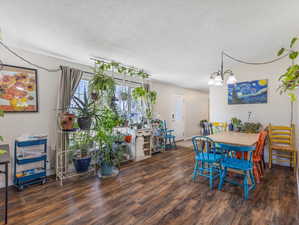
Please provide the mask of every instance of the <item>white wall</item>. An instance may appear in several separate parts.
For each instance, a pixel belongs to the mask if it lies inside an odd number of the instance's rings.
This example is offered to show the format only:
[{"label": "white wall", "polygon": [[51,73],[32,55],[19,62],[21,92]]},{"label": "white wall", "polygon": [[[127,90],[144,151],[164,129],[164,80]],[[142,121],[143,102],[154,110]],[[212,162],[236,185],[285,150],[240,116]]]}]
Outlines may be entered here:
[{"label": "white wall", "polygon": [[189,138],[195,135],[199,135],[200,131],[199,125],[199,121],[203,119],[208,119],[209,114],[208,109],[209,111],[208,103],[209,105],[209,97],[208,93],[201,92],[196,90],[188,89],[164,83],[158,82],[152,82],[152,89],[158,92],[157,103],[154,108],[154,114],[155,116],[159,115],[160,119],[166,120],[167,126],[171,129],[175,129],[172,122],[171,115],[173,111],[172,103],[171,98],[172,100],[173,95],[183,95],[185,106],[184,110],[185,116],[185,138]]},{"label": "white wall", "polygon": [[[229,122],[232,117],[237,117],[246,122],[248,118],[248,112],[252,111],[252,122],[261,122],[265,127],[270,123],[277,125],[290,125],[291,117],[291,106],[289,98],[287,95],[280,95],[277,89],[279,85],[278,78],[286,69],[290,64],[290,62],[287,58],[283,60],[275,63],[260,66],[256,66],[240,64],[235,64],[230,66],[237,78],[238,82],[264,79],[268,79],[268,104],[255,104],[233,105],[228,105],[227,100],[227,86],[219,87],[210,87],[210,121],[225,121]],[[299,105],[295,102],[294,109],[294,113],[293,122],[296,126],[298,134],[299,120],[297,114],[299,111]],[[266,159],[267,157],[267,151],[266,153]],[[297,135],[297,140],[299,140]],[[297,141],[298,146],[299,141]]]},{"label": "white wall", "polygon": [[[10,146],[10,152],[12,163],[14,140],[22,135],[43,134],[49,134],[49,140],[48,151],[50,155],[50,164],[55,165],[53,164],[56,135],[56,127],[57,119],[56,114],[57,94],[59,82],[60,72],[54,73],[50,73],[42,70],[38,70],[39,112],[37,113],[6,113],[4,118],[0,118],[0,133],[4,138],[4,143],[8,143]],[[171,85],[153,82],[153,87],[158,93],[158,99],[155,112],[161,115],[161,118],[168,120],[170,125],[170,107],[169,96],[176,94],[183,94],[186,102],[186,136],[191,136],[199,133],[199,129],[197,125],[200,119],[206,119],[208,116],[208,94],[205,94],[198,91],[181,88]],[[61,65],[65,65],[87,71],[91,71],[89,67],[80,64],[72,63],[59,59],[16,49],[17,52],[29,60],[39,65],[49,68],[57,68]],[[25,63],[9,53],[0,47],[0,59],[6,64],[31,68],[33,67]],[[10,164],[10,184],[12,181],[12,164]],[[3,177],[0,175],[0,187],[3,186]]]},{"label": "white wall", "polygon": [[233,71],[237,78],[238,82],[255,80],[268,79],[268,104],[255,104],[233,105],[228,105],[227,100],[227,86],[219,87],[210,87],[210,121],[229,121],[233,117],[237,117],[246,122],[248,118],[248,112],[252,111],[252,120],[260,122],[264,125],[266,125],[270,122],[274,124],[290,124],[291,115],[289,98],[285,95],[280,95],[277,91],[279,84],[278,79],[279,75],[283,73],[287,66],[288,61],[284,60],[284,61],[262,66],[255,66],[240,64],[230,67]]},{"label": "white wall", "polygon": [[[6,113],[4,118],[0,118],[0,133],[4,138],[4,143],[8,143],[10,145],[11,159],[12,161],[14,141],[17,137],[27,134],[29,135],[36,134],[48,134],[49,145],[48,146],[48,150],[50,158],[53,158],[54,149],[56,134],[56,126],[57,122],[56,115],[57,93],[60,75],[60,72],[54,73],[50,73],[42,70],[38,70],[39,113]],[[57,68],[61,65],[65,65],[84,70],[88,70],[88,68],[79,64],[70,63],[66,61],[24,51],[17,49],[16,51],[27,59],[39,65],[49,68]],[[31,68],[33,67],[25,63],[9,53],[1,47],[0,49],[0,59],[6,64]],[[3,176],[0,176],[0,186],[3,186]],[[12,162],[9,170],[12,172]],[[53,160],[49,160],[53,167]]]}]

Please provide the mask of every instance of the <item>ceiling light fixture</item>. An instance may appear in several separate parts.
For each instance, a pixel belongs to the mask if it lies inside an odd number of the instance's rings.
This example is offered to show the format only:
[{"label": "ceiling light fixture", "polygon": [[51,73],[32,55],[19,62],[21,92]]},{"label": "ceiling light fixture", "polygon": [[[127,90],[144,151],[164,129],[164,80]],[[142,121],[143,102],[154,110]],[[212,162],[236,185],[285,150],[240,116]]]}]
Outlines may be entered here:
[{"label": "ceiling light fixture", "polygon": [[223,86],[224,80],[224,76],[227,74],[229,74],[229,76],[226,83],[229,84],[234,84],[238,81],[237,80],[231,69],[224,70],[223,62],[224,52],[221,52],[221,68],[217,72],[213,72],[210,76],[210,78],[208,84],[208,85],[215,86]]}]

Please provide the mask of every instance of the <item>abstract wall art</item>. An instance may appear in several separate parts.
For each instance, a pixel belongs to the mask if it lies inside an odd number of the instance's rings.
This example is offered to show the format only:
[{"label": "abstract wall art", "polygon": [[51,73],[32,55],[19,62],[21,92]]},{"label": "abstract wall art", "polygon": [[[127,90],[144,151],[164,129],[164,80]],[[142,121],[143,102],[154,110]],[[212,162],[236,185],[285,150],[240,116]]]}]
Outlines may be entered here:
[{"label": "abstract wall art", "polygon": [[38,100],[37,77],[37,70],[33,69],[15,66],[7,65],[1,65],[0,76],[0,109],[6,112],[38,112]]}]

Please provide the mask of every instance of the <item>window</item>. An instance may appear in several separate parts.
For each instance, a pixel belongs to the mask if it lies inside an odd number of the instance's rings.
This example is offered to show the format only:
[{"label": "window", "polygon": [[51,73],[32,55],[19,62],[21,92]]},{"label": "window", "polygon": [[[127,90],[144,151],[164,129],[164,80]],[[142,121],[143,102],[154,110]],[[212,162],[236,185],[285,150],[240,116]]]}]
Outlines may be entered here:
[{"label": "window", "polygon": [[[123,116],[125,115],[129,119],[131,123],[137,123],[141,121],[143,116],[143,110],[141,110],[140,103],[136,101],[131,98],[131,94],[134,88],[140,85],[136,84],[138,83],[129,82],[125,82],[119,81],[117,79],[115,89],[116,104],[119,115]],[[85,76],[80,82],[75,92],[74,96],[78,97],[79,99],[83,100],[85,91],[88,91],[88,86],[90,77]],[[71,103],[71,107],[75,107],[73,100]]]}]

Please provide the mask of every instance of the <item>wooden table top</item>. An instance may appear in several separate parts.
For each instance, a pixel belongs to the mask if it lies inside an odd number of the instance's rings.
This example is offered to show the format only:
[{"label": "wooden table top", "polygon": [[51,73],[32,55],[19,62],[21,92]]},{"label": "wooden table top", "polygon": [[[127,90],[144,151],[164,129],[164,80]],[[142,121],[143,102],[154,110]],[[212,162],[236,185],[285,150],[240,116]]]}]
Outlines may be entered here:
[{"label": "wooden table top", "polygon": [[228,144],[246,146],[250,146],[256,144],[256,143],[258,140],[258,134],[251,133],[247,133],[233,132],[229,131],[227,132],[223,132],[214,134],[207,136],[216,142]]}]

